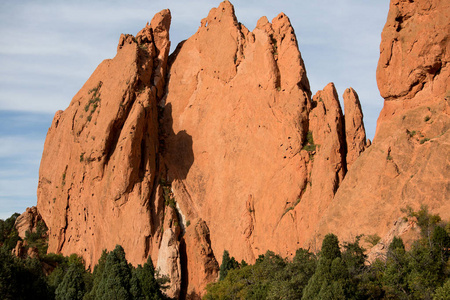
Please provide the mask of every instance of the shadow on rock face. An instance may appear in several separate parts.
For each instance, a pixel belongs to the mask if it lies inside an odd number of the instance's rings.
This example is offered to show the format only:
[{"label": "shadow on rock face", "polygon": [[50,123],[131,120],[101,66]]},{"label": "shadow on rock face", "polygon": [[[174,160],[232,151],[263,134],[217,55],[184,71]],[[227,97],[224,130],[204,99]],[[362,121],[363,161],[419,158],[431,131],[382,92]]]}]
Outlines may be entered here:
[{"label": "shadow on rock face", "polygon": [[176,134],[173,129],[172,106],[169,102],[164,109],[164,127],[165,140],[164,151],[165,161],[168,167],[169,171],[170,180],[182,180],[186,179],[188,173],[194,161],[193,144],[192,136],[188,134],[185,130],[180,131]]}]

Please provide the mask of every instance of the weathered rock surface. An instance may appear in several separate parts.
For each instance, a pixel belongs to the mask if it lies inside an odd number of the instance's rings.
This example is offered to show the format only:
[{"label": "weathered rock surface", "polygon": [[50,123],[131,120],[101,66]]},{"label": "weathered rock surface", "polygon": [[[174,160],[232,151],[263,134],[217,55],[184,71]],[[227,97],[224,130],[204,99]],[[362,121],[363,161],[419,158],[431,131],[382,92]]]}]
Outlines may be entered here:
[{"label": "weathered rock surface", "polygon": [[347,171],[353,163],[365,149],[368,145],[367,146],[366,135],[363,121],[363,114],[359,100],[359,98],[355,90],[351,88],[347,88],[343,95],[345,116],[345,131],[347,151],[346,157]]},{"label": "weathered rock surface", "polygon": [[205,293],[205,289],[207,284],[214,281],[218,278],[219,265],[211,248],[210,232],[208,227],[202,219],[196,219],[191,225],[186,228],[186,233],[183,241],[184,263],[183,270],[185,279],[181,298],[192,299],[200,299]]},{"label": "weathered rock surface", "polygon": [[[171,278],[170,297],[200,299],[207,283],[216,280],[221,257],[225,248],[239,261],[254,262],[256,257],[270,249],[289,258],[301,246],[317,251],[324,233],[335,232],[341,239],[350,240],[360,233],[383,235],[386,242],[403,227],[396,222],[401,215],[400,208],[427,204],[432,212],[450,218],[449,183],[450,132],[449,33],[449,5],[442,1],[392,1],[387,23],[382,35],[381,54],[377,75],[380,90],[386,101],[379,118],[375,140],[370,147],[365,135],[362,112],[356,92],[350,88],[343,93],[345,116],[340,106],[337,92],[332,82],[312,97],[304,65],[293,29],[287,16],[282,13],[270,22],[263,16],[251,32],[236,20],[233,6],[227,1],[212,9],[195,34],[180,44],[169,59],[169,40],[170,12],[165,10],[156,15],[150,23],[135,36],[121,35],[116,57],[101,64],[74,98],[67,110],[57,112],[48,133],[41,164],[38,192],[38,209],[50,230],[49,252],[80,253],[91,267],[99,258],[103,249],[112,250],[117,243],[123,246],[131,263],[144,263],[149,254],[161,272]],[[431,35],[432,27],[439,31]]]},{"label": "weathered rock surface", "polygon": [[41,162],[38,191],[38,207],[49,228],[49,252],[77,253],[83,256],[89,267],[96,263],[103,249],[112,250],[118,243],[124,247],[129,261],[134,264],[143,263],[150,253],[156,262],[161,236],[161,227],[163,222],[164,204],[161,196],[155,196],[158,171],[158,119],[156,103],[164,91],[169,47],[169,30],[171,15],[167,9],[157,14],[150,23],[135,37],[128,35],[121,35],[115,58],[103,61],[76,95],[66,110],[57,112],[48,133]]},{"label": "weathered rock surface", "polygon": [[335,198],[321,222],[318,231],[319,239],[328,232],[334,232],[344,239],[350,239],[359,234],[377,234],[384,238],[396,225],[396,220],[404,214],[400,210],[408,205],[417,210],[421,204],[427,205],[432,213],[439,213],[443,219],[450,219],[450,130],[450,67],[449,63],[450,53],[450,4],[446,1],[399,1],[392,0],[386,25],[382,33],[381,53],[377,71],[378,86],[385,101],[383,109],[378,120],[376,135],[372,144],[353,164],[337,193]]},{"label": "weathered rock surface", "polygon": [[307,173],[304,158],[299,154],[307,132],[308,112],[310,108],[309,87],[304,67],[293,30],[287,17],[282,13],[270,24],[266,18],[261,18],[253,32],[249,32],[243,25],[237,22],[232,5],[225,0],[218,8],[212,9],[207,18],[203,19],[198,32],[179,46],[172,58],[164,112],[165,151],[164,156],[175,198],[186,221],[201,217],[207,224],[211,233],[211,244],[215,253],[220,256],[226,248],[238,258],[252,261],[269,247],[294,251],[297,246],[298,238],[288,240],[284,238],[288,226],[293,226],[291,222],[278,226],[289,202],[294,204],[304,187]]},{"label": "weathered rock surface", "polygon": [[25,212],[20,215],[16,220],[15,224],[15,228],[17,229],[19,237],[23,239],[25,238],[26,234],[27,231],[31,232],[35,232],[38,224],[38,222],[42,221],[42,218],[37,209],[34,205],[33,207],[29,208],[27,208]]},{"label": "weathered rock surface", "polygon": [[180,239],[181,228],[180,228],[177,214],[175,209],[169,206],[166,210],[166,215],[162,229],[163,233],[160,245],[156,267],[161,275],[165,275],[169,277],[170,285],[168,289],[163,292],[170,298],[178,298],[181,288],[182,276],[181,272]]}]

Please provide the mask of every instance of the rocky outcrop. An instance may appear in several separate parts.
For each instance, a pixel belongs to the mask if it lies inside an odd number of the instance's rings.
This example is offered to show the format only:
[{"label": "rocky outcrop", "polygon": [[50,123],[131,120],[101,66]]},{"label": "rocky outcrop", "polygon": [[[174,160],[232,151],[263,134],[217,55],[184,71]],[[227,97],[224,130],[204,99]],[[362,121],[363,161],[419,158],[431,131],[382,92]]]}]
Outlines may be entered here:
[{"label": "rocky outcrop", "polygon": [[385,239],[395,226],[397,219],[403,215],[401,209],[409,205],[418,211],[421,204],[427,205],[432,213],[438,213],[444,219],[450,218],[449,184],[450,172],[450,146],[448,142],[450,138],[450,67],[449,63],[450,53],[450,31],[450,4],[446,1],[392,1],[386,25],[382,34],[381,53],[377,71],[377,79],[381,94],[386,99],[378,121],[376,133],[373,143],[353,164],[340,187],[332,204],[320,223],[318,233],[319,239],[329,232],[334,232],[344,239],[351,239],[358,234],[378,234]]},{"label": "rocky outcrop", "polygon": [[155,186],[158,182],[158,125],[157,102],[164,91],[169,47],[169,30],[171,15],[167,9],[156,15],[150,23],[134,37],[130,35],[121,35],[115,58],[102,62],[74,98],[66,110],[57,112],[48,133],[41,162],[38,191],[38,208],[49,228],[49,252],[76,253],[82,255],[88,266],[92,266],[100,257],[102,249],[112,250],[116,244],[121,244],[126,251],[128,261],[134,264],[143,263],[149,254],[156,260],[160,242],[164,211],[164,203],[161,197],[156,196]]},{"label": "rocky outcrop", "polygon": [[172,58],[166,99],[160,105],[164,107],[165,159],[175,198],[186,221],[202,218],[209,228],[214,252],[220,256],[226,248],[237,258],[252,261],[267,248],[288,249],[295,250],[297,239],[287,240],[281,238],[291,222],[279,225],[288,203],[294,203],[304,187],[307,173],[304,158],[299,153],[307,135],[308,112],[311,107],[309,85],[293,29],[287,17],[282,13],[270,23],[262,17],[252,33],[236,20],[233,6],[225,0],[219,7],[212,10],[193,36],[178,46]]},{"label": "rocky outcrop", "polygon": [[27,231],[32,232],[36,232],[36,230],[38,223],[43,221],[41,216],[35,206],[34,206],[30,208],[27,208],[25,212],[18,216],[15,223],[15,228],[17,229],[19,237],[22,239],[25,239]]},{"label": "rocky outcrop", "polygon": [[168,276],[170,281],[170,285],[168,289],[163,291],[169,298],[177,298],[180,294],[182,278],[182,273],[180,258],[180,239],[181,229],[176,210],[175,208],[168,206],[166,210],[166,215],[164,219],[164,223],[162,229],[162,237],[160,245],[156,267],[160,275]]},{"label": "rocky outcrop", "polygon": [[386,242],[395,231],[392,227],[401,215],[400,208],[409,205],[427,204],[431,210],[445,218],[449,217],[449,100],[448,31],[442,30],[435,35],[428,34],[431,28],[448,29],[449,6],[442,1],[393,1],[383,36],[377,77],[380,90],[386,101],[378,122],[375,140],[369,148],[365,135],[362,112],[356,92],[350,88],[344,92],[344,116],[335,86],[331,83],[312,97],[305,68],[289,18],[283,12],[270,22],[262,16],[253,32],[238,22],[232,5],[227,1],[212,9],[193,36],[181,43],[169,58],[169,42],[170,11],[163,10],[135,36],[121,35],[116,57],[101,64],[74,98],[66,111],[57,112],[48,133],[41,164],[38,191],[38,209],[50,229],[49,252],[79,253],[91,267],[96,262],[105,248],[111,250],[117,243],[123,246],[131,263],[143,263],[150,254],[159,271],[171,278],[170,297],[201,299],[207,282],[216,281],[221,255],[226,249],[239,261],[254,262],[256,257],[270,249],[290,258],[300,246],[317,251],[324,233],[335,232],[341,239],[350,240],[360,233],[383,235]]},{"label": "rocky outcrop", "polygon": [[201,299],[205,292],[206,285],[211,282],[215,281],[218,277],[219,265],[211,248],[210,232],[208,227],[202,219],[196,219],[191,226],[186,227],[186,233],[183,239],[183,252],[184,258],[183,265],[183,270],[185,279],[183,289],[181,296],[182,299]]},{"label": "rocky outcrop", "polygon": [[359,156],[368,146],[366,139],[366,135],[363,121],[363,114],[359,100],[359,98],[355,90],[351,88],[345,90],[343,95],[345,115],[345,131],[347,151],[346,157],[347,171],[353,163]]}]

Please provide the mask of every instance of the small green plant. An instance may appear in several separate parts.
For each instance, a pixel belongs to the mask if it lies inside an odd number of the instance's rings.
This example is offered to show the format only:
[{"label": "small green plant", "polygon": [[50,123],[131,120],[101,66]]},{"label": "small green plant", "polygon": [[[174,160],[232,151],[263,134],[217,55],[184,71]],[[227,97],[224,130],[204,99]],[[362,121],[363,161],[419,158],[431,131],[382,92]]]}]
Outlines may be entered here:
[{"label": "small green plant", "polygon": [[84,152],[80,154],[80,162],[83,162],[84,160],[84,156],[85,152]]},{"label": "small green plant", "polygon": [[387,156],[387,160],[392,160],[392,155],[391,157],[390,152]]},{"label": "small green plant", "polygon": [[100,101],[101,101],[99,92],[101,87],[103,83],[100,80],[96,87],[88,91],[88,94],[92,94],[91,98],[84,108],[85,112],[88,112],[92,104],[92,107],[87,118],[88,121],[90,122],[92,118],[92,114],[95,112],[99,105]]},{"label": "small green plant", "polygon": [[186,225],[186,227],[189,227],[191,223],[190,220],[187,220]]},{"label": "small green plant", "polygon": [[370,235],[366,236],[365,241],[373,246],[377,245],[381,239],[381,237],[376,234],[372,234],[374,235]]},{"label": "small green plant", "polygon": [[316,150],[316,145],[314,143],[312,131],[308,131],[307,135],[306,136],[306,141],[307,141],[306,145],[303,146],[302,150],[305,150],[309,152],[312,152]]},{"label": "small green plant", "polygon": [[62,175],[62,186],[66,185],[65,184],[66,175],[66,171],[64,171],[64,173]]},{"label": "small green plant", "polygon": [[174,210],[176,207],[176,202],[173,196],[173,194],[171,190],[171,185],[167,183],[161,179],[161,183],[163,190],[163,196],[165,201],[165,205],[168,206],[172,207]]},{"label": "small green plant", "polygon": [[425,116],[424,121],[426,122],[430,120],[432,118],[429,116]]},{"label": "small green plant", "polygon": [[424,144],[426,142],[430,140],[429,138],[424,138],[420,140],[420,144]]},{"label": "small green plant", "polygon": [[416,131],[414,130],[410,132],[408,131],[409,136],[412,137],[415,135],[416,135]]}]

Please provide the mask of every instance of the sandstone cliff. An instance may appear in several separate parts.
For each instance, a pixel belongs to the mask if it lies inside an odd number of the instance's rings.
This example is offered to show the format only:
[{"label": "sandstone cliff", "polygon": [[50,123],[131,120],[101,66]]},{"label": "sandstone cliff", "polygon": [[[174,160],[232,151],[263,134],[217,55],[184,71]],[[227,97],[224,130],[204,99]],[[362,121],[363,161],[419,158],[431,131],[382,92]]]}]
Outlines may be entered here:
[{"label": "sandstone cliff", "polygon": [[115,58],[101,63],[72,101],[66,110],[57,112],[48,133],[41,162],[38,191],[38,208],[49,229],[49,251],[67,254],[74,252],[83,256],[89,267],[97,261],[103,249],[111,250],[117,244],[122,244],[132,264],[141,263],[153,250],[153,245],[160,242],[163,212],[163,200],[155,196],[158,171],[158,117],[156,103],[164,90],[168,56],[170,44],[169,40],[170,12],[166,10],[160,13],[135,37],[128,35],[121,35]]},{"label": "sandstone cliff", "polygon": [[[333,231],[345,240],[361,233],[386,235],[400,215],[400,207],[424,203],[445,218],[449,217],[449,93],[449,6],[442,1],[403,2],[393,0],[383,36],[377,77],[380,90],[386,101],[378,122],[376,137],[370,147],[366,139],[361,108],[357,93],[351,87],[344,92],[344,116],[336,89],[332,83],[312,96],[295,34],[288,17],[282,13],[270,22],[263,16],[251,32],[236,19],[233,6],[227,1],[212,9],[193,36],[179,45],[169,58],[169,41],[170,11],[161,11],[137,36],[121,35],[116,58],[102,62],[65,110],[57,112],[47,136],[41,164],[38,191],[38,209],[50,230],[49,252],[80,253],[91,267],[105,248],[111,251],[117,243],[123,246],[131,264],[143,263],[150,254],[156,266],[171,279],[170,296],[195,299],[201,297],[207,283],[216,279],[222,253],[226,249],[238,260],[250,262],[269,249],[289,258],[300,246],[315,250],[324,234]],[[428,34],[435,27],[438,34]]]},{"label": "sandstone cliff", "polygon": [[450,4],[446,1],[393,1],[390,5],[390,10],[383,32],[377,74],[377,80],[381,95],[385,98],[384,106],[379,116],[376,133],[373,143],[353,164],[327,212],[319,225],[319,238],[330,231],[337,234],[344,239],[350,239],[358,234],[378,234],[383,237],[397,226],[397,219],[403,215],[401,209],[409,205],[416,209],[422,204],[427,205],[433,213],[438,213],[445,219],[450,218],[450,143],[450,41]]}]

